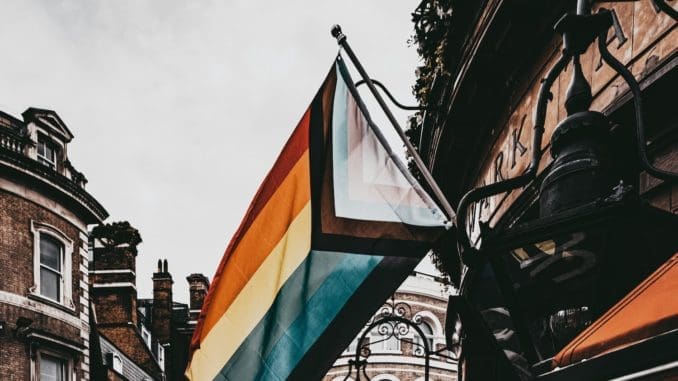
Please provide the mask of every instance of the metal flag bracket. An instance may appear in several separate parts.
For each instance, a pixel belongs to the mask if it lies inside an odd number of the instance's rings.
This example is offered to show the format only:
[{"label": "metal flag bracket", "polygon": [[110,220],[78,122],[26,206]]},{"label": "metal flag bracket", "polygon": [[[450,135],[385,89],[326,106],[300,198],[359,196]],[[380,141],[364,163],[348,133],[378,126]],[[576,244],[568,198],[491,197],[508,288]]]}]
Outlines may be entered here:
[{"label": "metal flag bracket", "polygon": [[[451,221],[455,219],[456,213],[440,188],[418,153],[407,137],[381,95],[377,90],[376,83],[367,73],[348,43],[346,36],[342,31],[340,25],[334,25],[331,30],[332,36],[336,38],[337,42],[346,53],[358,72],[362,78],[362,82],[367,85],[370,91],[378,103],[403,142],[407,150],[421,174],[445,213],[447,218]],[[398,105],[390,94],[386,91],[392,101]]]},{"label": "metal flag bracket", "polygon": [[[390,91],[379,81],[374,79],[370,79],[374,84],[384,92],[394,105],[401,109],[409,111],[439,111],[440,109],[436,107],[424,106],[407,106],[397,101]],[[365,80],[358,80],[354,85],[356,88],[367,83]]]}]

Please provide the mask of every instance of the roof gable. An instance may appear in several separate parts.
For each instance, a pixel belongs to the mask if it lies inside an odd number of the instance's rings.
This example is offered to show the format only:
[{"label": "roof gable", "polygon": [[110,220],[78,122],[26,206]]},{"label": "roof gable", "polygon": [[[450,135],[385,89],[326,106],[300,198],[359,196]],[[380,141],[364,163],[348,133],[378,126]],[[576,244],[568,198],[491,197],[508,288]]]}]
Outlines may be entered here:
[{"label": "roof gable", "polygon": [[33,122],[55,134],[63,138],[64,142],[69,142],[73,139],[73,135],[66,125],[56,112],[52,110],[42,109],[30,107],[22,113],[25,123]]}]

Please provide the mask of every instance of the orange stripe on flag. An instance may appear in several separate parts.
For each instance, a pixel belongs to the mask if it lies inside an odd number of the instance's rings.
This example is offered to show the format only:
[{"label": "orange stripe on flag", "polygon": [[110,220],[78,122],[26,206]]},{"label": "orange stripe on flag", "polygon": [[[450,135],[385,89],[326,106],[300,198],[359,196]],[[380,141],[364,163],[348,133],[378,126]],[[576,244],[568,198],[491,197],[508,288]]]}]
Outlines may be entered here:
[{"label": "orange stripe on flag", "polygon": [[228,256],[228,260],[220,266],[220,281],[215,283],[210,290],[211,300],[207,310],[203,309],[202,314],[205,315],[200,337],[204,338],[227,309],[262,263],[284,236],[291,223],[310,200],[310,167],[308,151],[306,151],[279,185],[268,201],[262,208],[240,240]]}]

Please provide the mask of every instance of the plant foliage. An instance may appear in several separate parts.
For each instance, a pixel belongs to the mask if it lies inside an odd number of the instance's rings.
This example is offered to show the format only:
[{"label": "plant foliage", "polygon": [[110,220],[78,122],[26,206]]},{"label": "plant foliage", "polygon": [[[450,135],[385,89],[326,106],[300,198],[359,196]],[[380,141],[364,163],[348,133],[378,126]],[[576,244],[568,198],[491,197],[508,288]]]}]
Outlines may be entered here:
[{"label": "plant foliage", "polygon": [[[413,93],[420,105],[431,105],[436,102],[430,96],[436,77],[449,77],[449,68],[447,64],[448,48],[448,34],[451,28],[453,12],[452,0],[423,0],[412,14],[412,20],[414,24],[414,34],[409,42],[411,46],[415,46],[420,57],[422,63],[416,70],[416,81],[413,87]],[[458,280],[459,272],[456,263],[448,258],[449,245],[455,244],[446,238],[446,244],[433,249],[433,261],[438,270],[456,285]],[[424,111],[419,111],[409,118],[407,131],[405,133],[414,146],[418,146],[420,143]],[[411,158],[408,165],[411,172],[421,181],[423,177]]]},{"label": "plant foliage", "polygon": [[117,222],[102,224],[97,226],[92,230],[91,235],[92,238],[99,239],[102,243],[108,247],[116,247],[122,245],[128,245],[135,250],[137,245],[143,241],[138,230],[131,226],[128,221],[120,221],[122,222]]}]

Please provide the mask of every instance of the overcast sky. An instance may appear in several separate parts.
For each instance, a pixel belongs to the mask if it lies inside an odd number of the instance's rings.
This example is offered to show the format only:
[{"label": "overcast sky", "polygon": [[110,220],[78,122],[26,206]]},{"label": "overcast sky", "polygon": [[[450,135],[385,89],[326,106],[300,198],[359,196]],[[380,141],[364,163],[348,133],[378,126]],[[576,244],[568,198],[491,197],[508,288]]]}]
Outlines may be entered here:
[{"label": "overcast sky", "polygon": [[[331,25],[339,23],[371,76],[384,82],[403,103],[414,103],[411,89],[418,60],[416,51],[406,43],[412,32],[411,14],[419,1],[387,0],[302,1],[204,0],[125,1],[121,0],[41,1],[7,1],[0,5],[2,20],[0,27],[0,109],[18,117],[29,106],[55,110],[76,136],[67,149],[73,165],[88,177],[87,190],[102,203],[111,215],[107,221],[129,220],[140,232],[143,239],[137,260],[137,284],[140,297],[151,297],[151,276],[158,258],[167,258],[174,281],[175,300],[187,302],[186,275],[197,271],[212,277],[225,248],[255,192],[330,68],[338,46],[329,33]],[[398,114],[404,123],[406,113]]]}]

